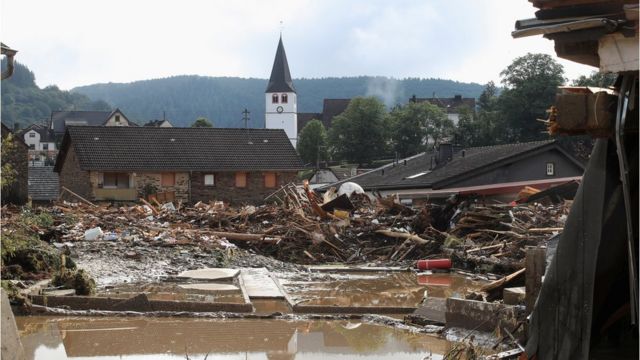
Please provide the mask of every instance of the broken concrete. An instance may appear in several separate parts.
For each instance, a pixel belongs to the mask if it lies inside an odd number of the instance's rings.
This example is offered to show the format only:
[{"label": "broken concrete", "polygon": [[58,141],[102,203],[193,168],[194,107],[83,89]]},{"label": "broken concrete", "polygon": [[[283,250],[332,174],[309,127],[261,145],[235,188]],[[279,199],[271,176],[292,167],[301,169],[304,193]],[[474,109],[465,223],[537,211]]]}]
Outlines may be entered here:
[{"label": "broken concrete", "polygon": [[234,285],[227,284],[211,283],[197,283],[195,284],[182,284],[178,285],[180,288],[187,289],[207,291],[217,292],[218,291],[238,291],[241,289]]},{"label": "broken concrete", "polygon": [[523,304],[525,300],[525,287],[514,287],[510,288],[505,288],[503,291],[503,298],[504,304],[511,305],[516,305]]},{"label": "broken concrete", "polygon": [[494,331],[499,326],[514,329],[518,321],[518,312],[515,306],[506,305],[498,303],[492,303],[470,300],[451,298],[446,299],[446,309],[445,318],[447,327],[451,327],[490,332]]},{"label": "broken concrete", "polygon": [[250,299],[284,299],[284,295],[274,280],[270,275],[268,270],[264,268],[256,268],[252,269],[242,269],[241,273],[241,277],[244,283],[245,289]]},{"label": "broken concrete", "polygon": [[426,298],[414,312],[405,318],[408,322],[419,325],[443,325],[447,322],[445,316],[446,310],[446,299],[442,298]]},{"label": "broken concrete", "polygon": [[237,269],[213,268],[203,268],[205,269],[190,270],[184,271],[180,273],[177,277],[181,279],[199,280],[214,281],[230,281],[234,279],[241,271]]},{"label": "broken concrete", "polygon": [[4,289],[0,289],[1,305],[1,317],[2,317],[0,325],[1,329],[1,349],[0,358],[4,360],[25,360],[25,355],[24,350],[21,342],[19,336],[14,316],[6,293]]}]

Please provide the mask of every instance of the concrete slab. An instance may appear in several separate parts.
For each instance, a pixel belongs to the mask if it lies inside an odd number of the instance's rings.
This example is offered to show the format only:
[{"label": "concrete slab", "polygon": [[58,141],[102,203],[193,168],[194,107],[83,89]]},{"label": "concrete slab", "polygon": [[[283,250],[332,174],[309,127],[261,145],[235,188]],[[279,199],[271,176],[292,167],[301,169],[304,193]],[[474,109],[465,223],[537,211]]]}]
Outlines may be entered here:
[{"label": "concrete slab", "polygon": [[244,287],[249,298],[276,299],[284,299],[284,295],[280,289],[271,277],[268,270],[265,268],[247,268],[241,270],[241,277],[244,283]]},{"label": "concrete slab", "polygon": [[511,288],[505,288],[503,291],[503,300],[505,304],[510,305],[514,305],[523,304],[525,301],[525,287],[515,287]]},{"label": "concrete slab", "polygon": [[426,325],[445,324],[446,320],[445,318],[446,308],[446,299],[442,298],[426,298],[413,313],[407,316],[407,319],[413,323],[420,325]]},{"label": "concrete slab", "polygon": [[211,283],[198,283],[196,284],[183,284],[179,285],[179,288],[196,290],[211,291],[217,292],[222,291],[238,291],[241,289],[234,285],[227,284]]},{"label": "concrete slab", "polygon": [[56,296],[71,296],[76,295],[76,290],[74,289],[61,289],[59,290],[45,290],[44,289],[43,294],[47,295]]},{"label": "concrete slab", "polygon": [[201,269],[184,271],[177,276],[180,279],[207,280],[210,281],[229,281],[236,277],[241,272],[237,269],[217,268],[205,268]]},{"label": "concrete slab", "polygon": [[8,360],[21,360],[26,359],[24,349],[21,342],[13,313],[7,296],[4,289],[0,289],[1,311],[1,320],[0,322],[2,343],[1,343],[0,358]]},{"label": "concrete slab", "polygon": [[446,311],[445,315],[447,327],[452,327],[476,330],[488,332],[492,332],[499,326],[511,329],[515,328],[519,318],[519,314],[515,306],[513,306],[497,303],[492,303],[470,300],[451,298],[446,298]]}]

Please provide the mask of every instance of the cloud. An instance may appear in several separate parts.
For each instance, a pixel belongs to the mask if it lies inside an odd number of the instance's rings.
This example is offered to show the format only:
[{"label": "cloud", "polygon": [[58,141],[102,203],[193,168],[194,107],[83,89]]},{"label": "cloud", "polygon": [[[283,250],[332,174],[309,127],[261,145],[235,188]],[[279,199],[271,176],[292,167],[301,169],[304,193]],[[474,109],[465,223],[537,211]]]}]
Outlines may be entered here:
[{"label": "cloud", "polygon": [[[282,21],[285,45],[293,77],[312,77],[374,75],[393,77],[435,77],[481,83],[498,79],[499,72],[517,56],[536,51],[553,54],[553,43],[540,37],[516,40],[509,38],[515,20],[533,16],[534,9],[527,1],[438,1],[404,0],[391,2],[379,0],[274,0],[213,1],[185,0],[178,2],[166,0],[106,1],[64,0],[1,0],[0,29],[5,43],[19,50],[17,60],[29,66],[35,73],[40,87],[55,83],[64,89],[99,82],[122,82],[184,74],[268,78]],[[571,67],[572,74],[586,73],[590,70],[564,61]]]}]

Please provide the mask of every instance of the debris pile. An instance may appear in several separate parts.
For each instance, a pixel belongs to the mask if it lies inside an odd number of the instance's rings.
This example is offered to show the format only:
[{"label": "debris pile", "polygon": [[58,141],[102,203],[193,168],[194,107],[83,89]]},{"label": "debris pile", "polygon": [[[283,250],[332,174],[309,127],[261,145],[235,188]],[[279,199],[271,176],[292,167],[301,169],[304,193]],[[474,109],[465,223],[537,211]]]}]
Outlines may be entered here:
[{"label": "debris pile", "polygon": [[485,205],[468,199],[462,202],[450,201],[443,205],[430,204],[418,209],[405,206],[391,197],[372,200],[365,194],[338,195],[330,192],[323,197],[306,188],[284,187],[269,198],[270,204],[259,206],[230,207],[221,202],[199,203],[189,206],[178,203],[152,204],[141,198],[140,204],[130,206],[96,205],[86,201],[77,203],[61,202],[50,208],[41,208],[54,218],[50,227],[35,227],[41,238],[67,250],[79,241],[87,243],[112,243],[102,248],[124,247],[119,256],[133,260],[144,257],[149,248],[169,248],[189,245],[200,249],[199,257],[213,256],[218,252],[242,248],[252,254],[260,254],[286,262],[300,264],[335,263],[369,263],[407,265],[418,259],[451,258],[455,266],[481,272],[507,274],[522,267],[525,245],[541,246],[552,234],[561,231],[569,208],[569,201],[545,206],[539,204]]}]

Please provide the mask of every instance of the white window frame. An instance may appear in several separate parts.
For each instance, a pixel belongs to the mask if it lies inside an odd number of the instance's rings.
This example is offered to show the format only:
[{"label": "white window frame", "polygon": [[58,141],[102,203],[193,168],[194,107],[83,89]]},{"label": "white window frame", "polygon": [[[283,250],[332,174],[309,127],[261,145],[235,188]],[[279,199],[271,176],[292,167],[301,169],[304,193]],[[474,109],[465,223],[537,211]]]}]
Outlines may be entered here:
[{"label": "white window frame", "polygon": [[[204,177],[204,185],[207,186],[215,186],[215,174],[205,174]],[[212,181],[208,182],[208,180],[209,179]]]},{"label": "white window frame", "polygon": [[555,164],[552,162],[547,162],[546,165],[546,175],[549,176],[554,176],[555,174]]}]

